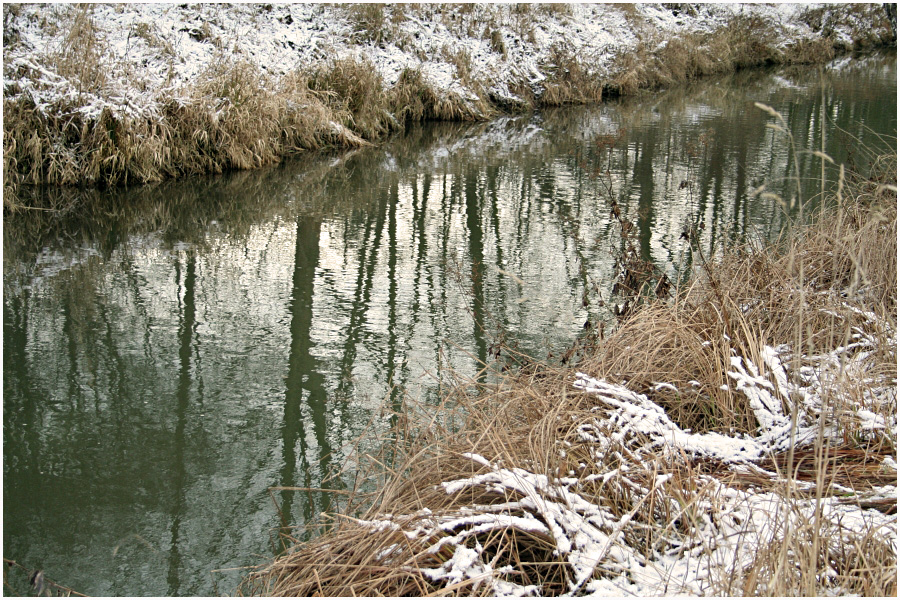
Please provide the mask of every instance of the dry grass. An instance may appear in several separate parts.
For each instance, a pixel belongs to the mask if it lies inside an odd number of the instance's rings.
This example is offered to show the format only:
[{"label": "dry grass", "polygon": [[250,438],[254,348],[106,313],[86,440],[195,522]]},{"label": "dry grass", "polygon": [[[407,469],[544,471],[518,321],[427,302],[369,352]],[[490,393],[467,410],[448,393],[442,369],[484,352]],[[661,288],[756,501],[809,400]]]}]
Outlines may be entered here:
[{"label": "dry grass", "polygon": [[92,18],[93,7],[87,4],[69,6],[70,19],[67,33],[63,38],[60,46],[53,57],[53,61],[57,68],[57,73],[77,83],[77,92],[79,96],[85,93],[95,93],[101,91],[107,82],[107,70],[103,62],[103,41],[97,30]]},{"label": "dry grass", "polygon": [[309,78],[309,86],[336,112],[345,116],[343,125],[360,134],[366,139],[375,140],[384,134],[397,128],[397,123],[386,107],[387,93],[375,66],[365,60],[342,59],[321,67],[315,70]]},{"label": "dry grass", "polygon": [[[659,34],[646,36],[635,50],[620,58],[620,69],[605,86],[609,92],[621,95],[631,95],[642,89],[652,89],[675,84],[700,77],[731,72],[746,68],[777,64],[806,64],[827,62],[835,56],[834,42],[828,37],[798,42],[783,49],[779,48],[780,36],[774,25],[755,15],[737,15],[726,26],[707,34],[688,34],[672,38],[662,38]],[[634,9],[628,9],[623,4],[623,10],[630,20],[638,20]]]},{"label": "dry grass", "polygon": [[361,146],[367,142],[341,123],[352,119],[345,106],[322,100],[329,97],[309,88],[306,78],[298,73],[275,84],[249,63],[232,63],[222,59],[203,72],[191,88],[162,104],[159,114],[140,117],[125,111],[117,113],[106,107],[95,119],[82,114],[75,103],[40,110],[25,96],[4,100],[4,209],[15,210],[16,188],[19,184],[114,184],[146,183],[180,175],[219,172],[228,169],[252,169],[276,162],[286,154],[329,146]]},{"label": "dry grass", "polygon": [[[423,574],[424,568],[436,568],[453,555],[453,549],[432,549],[433,544],[453,532],[413,539],[393,527],[374,532],[364,521],[386,513],[410,515],[399,520],[401,527],[414,525],[425,513],[416,513],[424,508],[434,515],[453,515],[464,506],[502,501],[493,493],[470,488],[448,495],[439,484],[446,479],[471,477],[481,470],[461,454],[474,451],[512,464],[547,463],[547,448],[541,445],[542,440],[552,444],[553,437],[532,430],[532,424],[542,416],[556,415],[565,410],[558,397],[540,395],[538,386],[501,385],[475,398],[471,392],[476,381],[463,381],[451,389],[441,410],[468,412],[470,422],[460,433],[445,429],[438,420],[416,424],[408,415],[422,413],[413,406],[399,414],[399,447],[407,450],[375,498],[368,499],[371,506],[360,519],[337,515],[334,529],[290,556],[296,560],[283,560],[248,580],[242,592],[255,594],[310,596],[314,595],[421,596],[439,592],[443,595],[468,595],[486,591],[475,582],[467,582],[447,591]],[[544,571],[558,571],[555,580],[564,582],[565,562],[553,556],[554,541],[545,535],[503,529],[472,534],[487,552],[519,562],[519,578],[528,583],[544,577]],[[490,415],[483,410],[489,403],[496,408]],[[542,582],[552,589],[558,586],[552,581]],[[566,384],[556,390],[565,394]],[[525,402],[521,396],[523,390],[528,396]]]},{"label": "dry grass", "polygon": [[[190,87],[157,102],[152,110],[135,111],[122,101],[109,75],[123,68],[112,59],[93,21],[91,4],[63,8],[61,21],[46,24],[60,31],[58,45],[38,61],[40,69],[22,65],[15,77],[27,76],[39,86],[49,70],[55,86],[63,84],[75,93],[50,105],[37,105],[13,83],[4,92],[4,211],[20,209],[17,191],[21,185],[145,183],[187,174],[258,168],[293,152],[333,145],[357,146],[404,128],[408,122],[427,119],[472,120],[543,106],[596,102],[605,94],[630,94],[699,77],[763,64],[824,62],[834,56],[836,44],[829,33],[838,24],[856,26],[860,47],[891,43],[886,16],[882,25],[863,31],[863,25],[872,22],[875,9],[860,6],[810,9],[803,17],[822,37],[781,48],[776,26],[752,15],[742,15],[710,34],[693,34],[666,40],[651,32],[635,6],[620,5],[630,25],[643,39],[636,49],[620,57],[618,72],[604,80],[590,70],[592,57],[580,55],[563,42],[553,47],[543,67],[548,77],[537,90],[526,77],[507,86],[514,96],[489,94],[490,82],[480,80],[467,51],[444,49],[465,92],[438,91],[418,70],[408,69],[390,89],[365,60],[342,59],[274,81],[251,64],[233,59],[221,40],[199,30],[193,34],[215,45],[221,54]],[[441,20],[455,34],[488,39],[494,52],[506,57],[509,51],[504,35],[532,44],[537,21],[547,16],[565,23],[572,11],[568,5],[513,5],[507,14],[487,5],[398,5],[356,4],[341,8],[357,43],[403,45],[410,42],[399,26],[413,13],[417,18]],[[133,38],[150,46],[161,56],[174,58],[172,47],[148,23],[134,23]],[[90,99],[101,99],[107,108],[95,115],[82,110]],[[4,44],[19,43],[15,27],[4,27]],[[17,5],[4,5],[4,23],[17,15]],[[138,73],[130,73],[133,89],[147,90]],[[698,10],[689,4],[669,8],[691,15]]]},{"label": "dry grass", "polygon": [[545,106],[556,106],[573,103],[584,103],[599,102],[602,98],[603,85],[601,79],[587,69],[584,63],[588,61],[590,57],[579,57],[572,48],[563,43],[557,43],[551,47],[548,59],[548,64],[543,67],[548,74],[548,80],[543,84],[544,90],[538,100],[539,104]]},{"label": "dry grass", "polygon": [[[703,593],[718,595],[820,595],[831,592],[885,595],[896,594],[896,553],[878,515],[896,513],[896,499],[865,495],[897,480],[883,459],[896,454],[895,428],[865,428],[857,413],[863,407],[891,424],[896,415],[896,187],[849,179],[840,196],[774,247],[733,249],[714,264],[702,265],[673,302],[648,300],[623,319],[609,338],[587,337],[572,356],[582,356],[575,366],[548,366],[505,350],[501,364],[486,367],[492,377],[459,380],[447,389],[440,408],[407,405],[399,414],[390,449],[395,461],[379,456],[361,479],[376,478],[378,493],[354,498],[343,515],[332,516],[331,530],[255,571],[243,584],[242,593],[303,596],[458,595],[620,593],[651,576],[658,592],[697,594],[701,589],[654,572],[657,557],[680,562],[704,577]],[[821,429],[815,440],[768,454],[741,467],[665,444],[678,429],[756,435],[762,423],[747,388],[734,385],[735,358],[785,393],[780,397],[794,427],[808,422]],[[673,425],[647,429],[640,411],[654,401]],[[591,394],[573,387],[577,370],[611,383]],[[848,512],[855,506],[868,508],[868,525],[860,526]],[[821,400],[820,413],[808,413],[800,393]],[[780,362],[766,352],[778,346]],[[467,563],[466,573],[449,569]],[[445,426],[463,419],[462,427]]]},{"label": "dry grass", "polygon": [[[881,45],[896,44],[896,34],[891,25],[887,4],[882,6],[861,4],[849,4],[842,10],[833,10],[829,7],[819,7],[809,8],[799,17],[826,40],[831,41],[834,47],[842,51],[855,50],[864,50]],[[835,38],[834,31],[837,26],[849,27],[854,41],[850,43]],[[896,25],[896,12],[894,11],[894,28]]]},{"label": "dry grass", "polygon": [[400,122],[427,120],[431,119],[438,120],[467,121],[482,120],[495,115],[497,111],[483,98],[463,98],[453,93],[437,91],[425,79],[420,70],[404,69],[397,83],[389,94],[389,101],[392,111]]},{"label": "dry grass", "polygon": [[[662,391],[651,394],[681,426],[695,430],[750,431],[757,425],[748,407],[730,390],[721,390],[729,383],[726,374],[733,350],[761,365],[760,352],[765,344],[797,342],[807,355],[818,355],[867,335],[879,340],[878,349],[889,348],[878,323],[896,323],[896,204],[882,199],[873,206],[854,198],[837,207],[826,208],[816,217],[817,227],[793,232],[780,243],[781,255],[746,247],[733,250],[685,289],[674,308],[659,302],[626,319],[587,361],[587,371],[617,381],[627,378],[630,387],[648,394],[657,382],[671,382],[680,392]],[[894,368],[895,356],[875,353],[867,358],[866,371],[888,375]],[[878,320],[872,322],[865,313],[874,311]],[[893,194],[883,188],[878,195]]]},{"label": "dry grass", "polygon": [[363,4],[350,4],[344,7],[353,32],[352,39],[357,42],[382,44],[394,38],[395,34],[395,25],[406,19],[402,4],[389,7],[383,4],[373,3],[365,3]]},{"label": "dry grass", "polygon": [[41,596],[70,597],[72,596],[85,597],[80,593],[46,578],[42,570],[29,569],[13,560],[4,558],[3,562],[4,570],[4,595],[17,596],[25,596],[24,590],[28,591],[28,595]]},{"label": "dry grass", "polygon": [[871,596],[896,596],[897,588],[896,553],[888,542],[873,530],[862,536],[842,524],[840,520],[824,520],[819,528],[804,515],[789,510],[777,516],[773,528],[776,532],[768,543],[761,547],[751,566],[731,581],[723,581],[722,594],[745,596],[821,596],[829,586],[843,590],[841,594]]},{"label": "dry grass", "polygon": [[[96,118],[83,115],[77,102],[47,108],[35,106],[26,94],[4,100],[4,209],[11,212],[19,208],[17,189],[22,184],[99,184],[110,185],[154,182],[187,174],[216,173],[232,169],[255,169],[278,161],[287,154],[330,146],[359,147],[404,127],[408,120],[474,120],[496,114],[489,102],[436,91],[416,70],[405,71],[396,85],[388,91],[372,65],[362,60],[345,59],[323,66],[308,74],[297,72],[276,82],[247,62],[231,62],[224,56],[210,65],[189,88],[160,105],[159,113],[138,118],[128,111],[116,112],[106,107]],[[86,68],[76,76],[90,79],[93,70]]]}]

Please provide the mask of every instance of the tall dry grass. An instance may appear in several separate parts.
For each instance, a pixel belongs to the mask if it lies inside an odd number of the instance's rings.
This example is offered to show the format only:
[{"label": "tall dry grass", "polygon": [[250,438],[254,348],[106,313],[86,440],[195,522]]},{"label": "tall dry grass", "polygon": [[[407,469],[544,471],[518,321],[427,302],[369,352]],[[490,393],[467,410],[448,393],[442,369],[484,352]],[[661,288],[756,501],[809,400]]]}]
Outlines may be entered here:
[{"label": "tall dry grass", "polygon": [[539,106],[557,106],[565,104],[576,103],[580,104],[598,102],[602,99],[603,91],[603,81],[596,73],[592,73],[585,63],[590,63],[590,57],[584,56],[579,56],[575,50],[561,41],[551,47],[547,62],[544,68],[548,75],[548,79],[543,84],[543,91],[539,97]]},{"label": "tall dry grass", "polygon": [[[893,190],[865,183],[836,205],[825,205],[814,218],[817,226],[788,233],[776,246],[778,253],[746,246],[733,249],[683,289],[674,306],[655,302],[626,319],[586,362],[587,371],[614,380],[628,379],[629,387],[652,395],[682,426],[695,430],[750,431],[757,425],[748,406],[728,391],[726,374],[733,350],[761,365],[760,352],[765,344],[798,343],[802,354],[817,355],[853,341],[853,335],[867,334],[880,339],[879,352],[891,347],[877,323],[896,324],[896,204],[890,201]],[[895,356],[881,353],[871,356],[870,372],[889,374],[894,368]],[[666,390],[651,392],[656,382],[668,382],[689,393],[688,397]]]},{"label": "tall dry grass", "polygon": [[[582,55],[564,43],[553,45],[542,68],[548,77],[537,87],[526,73],[507,87],[513,95],[491,93],[491,82],[483,80],[464,51],[444,48],[445,58],[455,65],[463,91],[438,90],[418,69],[407,69],[394,86],[387,86],[364,59],[341,59],[296,72],[278,81],[228,54],[223,42],[206,31],[195,34],[217,46],[219,55],[198,80],[135,111],[110,75],[124,70],[111,56],[93,20],[93,5],[81,4],[65,8],[57,45],[35,64],[19,64],[16,77],[28,76],[39,87],[50,72],[53,86],[64,85],[73,92],[51,105],[37,104],[13,83],[4,90],[4,211],[19,208],[17,190],[20,185],[145,183],[188,174],[260,167],[290,153],[332,145],[356,146],[404,128],[408,122],[426,119],[471,120],[543,106],[599,101],[606,94],[632,94],[642,89],[670,85],[693,78],[764,64],[827,61],[843,48],[830,33],[837,24],[856,26],[860,48],[892,43],[888,21],[864,31],[856,24],[872,23],[872,8],[851,6],[843,9],[811,8],[802,19],[822,35],[815,40],[783,46],[776,25],[751,14],[735,16],[730,23],[709,34],[691,34],[662,39],[632,5],[620,5],[634,30],[643,38],[637,48],[620,57],[617,72],[602,77],[590,68],[592,57]],[[545,17],[566,21],[572,8],[559,5],[514,5],[506,15],[492,7],[473,5],[438,5],[434,7],[365,4],[342,7],[339,14],[348,20],[355,44],[412,44],[400,27],[410,13],[421,19],[437,19],[456,35],[487,39],[496,53],[508,58],[509,40],[534,45],[536,24]],[[138,23],[133,35],[172,59],[173,49],[148,24]],[[138,73],[125,72],[133,89],[148,89]],[[4,27],[4,43],[18,44],[17,29]],[[4,5],[4,23],[17,15],[16,5]],[[699,9],[687,4],[669,8],[692,15]],[[422,61],[437,58],[420,49]],[[85,106],[105,106],[91,113]]]},{"label": "tall dry grass", "polygon": [[82,113],[78,102],[46,108],[36,106],[26,95],[4,100],[4,209],[16,209],[16,186],[20,184],[99,184],[110,185],[152,182],[188,174],[217,173],[229,169],[253,169],[279,161],[281,157],[301,151],[331,146],[358,147],[368,143],[342,123],[351,119],[347,107],[330,101],[328,96],[309,86],[307,78],[299,73],[274,82],[252,64],[222,60],[209,66],[189,89],[160,103],[157,112],[136,115],[125,106],[121,112],[108,105],[95,117]]},{"label": "tall dry grass", "polygon": [[668,86],[700,77],[728,73],[747,68],[779,64],[813,64],[827,62],[835,56],[835,42],[827,37],[805,40],[782,47],[781,36],[775,24],[755,15],[735,15],[725,26],[710,33],[695,33],[665,38],[657,34],[650,34],[640,42],[635,50],[621,57],[619,70],[604,84],[608,92],[619,95],[631,95],[642,89]]},{"label": "tall dry grass", "polygon": [[210,65],[189,88],[159,103],[158,110],[137,117],[125,107],[119,111],[107,105],[95,118],[82,112],[77,101],[47,108],[36,106],[27,95],[4,99],[4,210],[16,211],[19,184],[50,184],[59,185],[92,184],[111,185],[155,182],[169,177],[263,167],[293,153],[327,147],[360,147],[405,127],[408,122],[426,119],[477,120],[497,113],[486,100],[437,91],[417,70],[406,70],[393,88],[386,88],[372,65],[363,60],[345,59],[324,65],[308,73],[296,72],[275,82],[250,63],[230,61],[224,57]]}]

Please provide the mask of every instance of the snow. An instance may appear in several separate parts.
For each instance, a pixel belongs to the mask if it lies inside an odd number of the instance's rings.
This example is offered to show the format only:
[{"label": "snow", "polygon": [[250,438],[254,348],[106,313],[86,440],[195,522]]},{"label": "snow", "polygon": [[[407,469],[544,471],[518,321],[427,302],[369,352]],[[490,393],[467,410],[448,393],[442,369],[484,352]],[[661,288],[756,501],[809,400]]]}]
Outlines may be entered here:
[{"label": "snow", "polygon": [[[725,574],[738,574],[750,567],[760,551],[786,531],[801,532],[818,518],[829,533],[819,539],[836,554],[870,536],[897,550],[897,517],[859,506],[858,501],[897,497],[896,485],[876,487],[865,493],[832,484],[835,495],[825,494],[817,504],[814,483],[794,482],[795,489],[812,493],[791,497],[728,486],[727,479],[696,474],[693,493],[687,492],[674,474],[657,471],[688,456],[721,462],[735,472],[754,473],[776,480],[780,477],[757,466],[756,461],[787,449],[792,441],[799,448],[810,447],[818,431],[824,431],[826,443],[838,434],[831,427],[821,427],[822,411],[796,411],[796,422],[790,417],[792,398],[805,398],[810,405],[821,409],[822,383],[827,377],[808,377],[808,385],[794,384],[788,368],[791,346],[763,347],[761,368],[745,357],[733,356],[728,374],[735,382],[735,392],[746,395],[761,426],[755,436],[687,433],[668,418],[663,408],[644,395],[619,385],[578,372],[572,386],[594,399],[593,420],[576,427],[577,442],[592,445],[597,464],[580,466],[596,472],[580,477],[557,478],[518,467],[505,467],[477,453],[462,454],[480,468],[476,475],[444,482],[440,486],[449,496],[468,489],[480,489],[504,500],[498,503],[469,506],[437,516],[429,513],[406,527],[415,531],[415,539],[438,539],[426,553],[452,548],[452,556],[437,567],[421,569],[432,581],[459,584],[487,585],[494,596],[541,595],[539,587],[514,584],[503,577],[514,565],[497,564],[497,554],[486,555],[475,536],[488,531],[514,530],[542,536],[571,568],[566,595],[624,596],[705,595],[716,593],[715,582]],[[649,526],[633,519],[647,501],[669,505],[670,521],[653,525],[657,542],[649,553],[631,546],[626,540]],[[589,500],[582,490],[597,488],[621,487],[620,493],[638,499],[627,513],[617,516],[610,507]],[[880,415],[857,405],[855,412],[864,428],[890,429],[896,440],[896,423],[887,424]],[[847,345],[815,359],[818,370],[827,370],[841,355],[852,351]],[[895,458],[885,457],[882,468],[897,471]],[[675,502],[676,495],[663,493],[670,485],[687,498]],[[574,440],[560,440],[560,447],[572,448]],[[852,407],[856,400],[842,397],[841,404]],[[842,596],[846,591],[832,586],[829,593]],[[369,527],[383,529],[383,521],[373,520]],[[607,468],[610,454],[618,468]],[[675,387],[665,383],[654,386],[660,390]]]},{"label": "snow", "polygon": [[[581,67],[601,80],[611,78],[639,45],[664,46],[673,36],[711,32],[738,14],[757,16],[776,27],[780,46],[819,36],[798,15],[819,5],[699,4],[692,15],[657,4],[616,5],[610,4],[527,5],[525,10],[506,4],[447,5],[425,4],[384,7],[381,13],[357,13],[349,6],[318,4],[166,4],[120,3],[92,5],[85,10],[96,33],[96,44],[89,50],[99,56],[104,81],[88,91],[56,70],[60,57],[81,56],[71,35],[73,19],[85,8],[66,4],[22,4],[4,11],[4,37],[13,41],[4,45],[4,96],[28,95],[40,111],[75,110],[85,117],[97,118],[105,108],[118,117],[158,117],[163,102],[188,98],[194,85],[212,70],[243,63],[253,65],[276,82],[293,72],[308,72],[346,58],[368,61],[389,88],[395,84],[405,69],[417,69],[439,94],[475,101],[481,88],[490,96],[515,103],[522,101],[512,90],[524,83],[539,95],[561,49],[575,57]],[[849,26],[837,22],[835,36],[851,39]],[[462,75],[453,57],[465,56],[470,73]],[[502,39],[503,52],[491,42]]]},{"label": "snow", "polygon": [[[422,573],[435,581],[445,581],[449,585],[466,581],[490,584],[492,596],[536,595],[540,591],[533,586],[519,586],[499,578],[512,567],[485,564],[478,542],[473,550],[465,541],[479,533],[505,528],[552,534],[558,556],[564,557],[573,570],[567,595],[702,595],[710,592],[710,579],[716,571],[749,566],[759,548],[773,538],[786,519],[796,528],[815,519],[816,500],[790,500],[773,493],[754,494],[730,488],[710,477],[703,482],[714,490],[705,497],[716,498],[716,506],[704,499],[681,510],[682,515],[693,520],[693,535],[680,539],[669,548],[646,557],[625,543],[623,535],[641,504],[671,477],[659,476],[631,511],[617,519],[604,507],[591,504],[564,486],[524,470],[501,468],[472,453],[467,457],[489,469],[488,473],[443,484],[449,493],[468,487],[485,487],[506,495],[520,497],[519,501],[478,507],[481,512],[444,517],[435,529],[454,533],[427,550],[435,553],[442,545],[453,547],[453,556],[436,568],[422,568]],[[821,517],[837,525],[841,535],[824,543],[853,543],[853,535],[876,535],[896,546],[896,518],[876,512],[824,499]],[[492,511],[517,511],[527,516],[514,518],[506,514],[486,514]],[[896,487],[890,486],[878,492],[886,497],[896,497]],[[594,575],[599,571],[619,575],[600,577]],[[372,522],[373,529],[381,527],[380,523]]]},{"label": "snow", "polygon": [[[481,561],[479,552],[480,548],[470,549],[463,546],[456,546],[453,557],[440,567],[431,569],[427,568],[422,569],[422,573],[434,581],[446,580],[449,585],[457,584],[463,581],[476,582],[483,580],[489,580],[492,587],[493,596],[534,596],[538,588],[534,585],[524,586],[494,578],[492,569]],[[499,569],[498,573],[504,573],[510,569]]]}]

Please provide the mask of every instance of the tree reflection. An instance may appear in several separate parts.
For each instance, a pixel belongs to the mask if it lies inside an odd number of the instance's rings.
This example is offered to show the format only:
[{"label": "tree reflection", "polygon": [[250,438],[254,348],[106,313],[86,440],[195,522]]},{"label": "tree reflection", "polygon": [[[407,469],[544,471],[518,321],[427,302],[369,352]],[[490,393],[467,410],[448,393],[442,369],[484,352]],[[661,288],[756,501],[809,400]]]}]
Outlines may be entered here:
[{"label": "tree reflection", "polygon": [[[466,227],[468,234],[468,250],[470,259],[472,316],[474,322],[473,337],[475,341],[479,369],[487,364],[487,345],[485,331],[486,322],[484,281],[485,277],[484,236],[482,225],[482,195],[483,190],[479,190],[478,181],[478,171],[471,167],[466,169],[464,180],[464,200],[466,219]],[[484,380],[484,373],[479,379]]]},{"label": "tree reflection", "polygon": [[182,561],[179,540],[185,504],[186,467],[185,463],[186,425],[192,381],[191,359],[193,338],[195,333],[195,313],[196,259],[193,252],[188,252],[186,270],[182,280],[180,260],[175,262],[176,281],[183,290],[179,290],[181,318],[178,334],[179,371],[176,397],[175,426],[172,463],[173,491],[173,500],[171,533],[167,580],[169,588],[168,595],[178,595],[181,583],[180,576]]},{"label": "tree reflection", "polygon": [[[282,466],[277,486],[317,488],[327,475],[331,450],[327,429],[326,412],[327,394],[318,364],[312,353],[311,329],[313,322],[313,306],[316,270],[319,260],[319,239],[322,219],[315,217],[297,217],[292,291],[290,302],[290,350],[285,388],[284,416],[281,434],[282,440]],[[303,522],[308,523],[320,512],[326,510],[329,505],[329,497],[323,492],[316,494],[309,492],[303,497],[302,508]],[[292,515],[294,490],[281,490],[281,504],[282,532],[289,536],[295,524]],[[312,433],[318,448],[318,456],[312,456],[307,433],[307,425],[312,425]]]}]

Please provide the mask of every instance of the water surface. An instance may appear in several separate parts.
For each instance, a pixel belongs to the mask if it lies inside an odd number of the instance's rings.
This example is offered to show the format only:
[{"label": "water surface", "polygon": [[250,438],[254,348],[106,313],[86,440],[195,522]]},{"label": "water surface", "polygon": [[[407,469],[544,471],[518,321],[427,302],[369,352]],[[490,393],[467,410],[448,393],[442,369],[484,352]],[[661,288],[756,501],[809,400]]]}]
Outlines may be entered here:
[{"label": "water surface", "polygon": [[[88,207],[75,218],[40,211],[4,222],[3,372],[4,376],[4,556],[84,593],[95,595],[205,595],[232,592],[245,567],[270,557],[282,522],[301,525],[332,506],[335,496],[320,492],[267,492],[271,486],[332,487],[352,486],[352,446],[365,431],[384,431],[404,389],[422,404],[434,403],[451,372],[474,377],[498,336],[539,357],[566,346],[588,320],[608,317],[608,306],[582,305],[583,291],[596,285],[608,300],[620,227],[610,213],[614,201],[636,228],[641,254],[678,281],[693,266],[692,250],[681,235],[686,227],[703,225],[701,247],[711,255],[724,244],[773,237],[799,210],[800,200],[813,207],[822,188],[822,162],[809,152],[823,148],[838,161],[864,167],[869,153],[858,141],[896,149],[896,63],[891,54],[834,66],[744,73],[630,100],[507,118],[479,124],[430,124],[374,148],[336,156],[309,156],[263,171],[187,180],[120,191],[47,190],[43,193],[61,207],[76,198]],[[777,121],[753,105],[760,101],[781,112],[797,146],[767,124]],[[323,483],[328,473],[350,460],[346,475]],[[12,578],[8,593],[28,591],[22,578]],[[764,186],[784,201],[755,195]],[[825,172],[826,188],[838,177],[831,166]],[[377,451],[373,436],[362,447]]]}]

